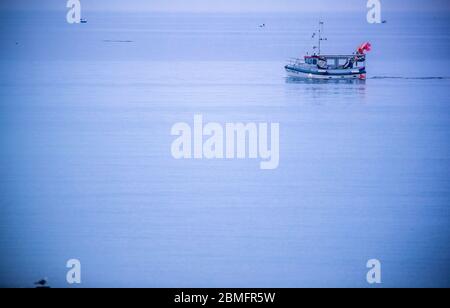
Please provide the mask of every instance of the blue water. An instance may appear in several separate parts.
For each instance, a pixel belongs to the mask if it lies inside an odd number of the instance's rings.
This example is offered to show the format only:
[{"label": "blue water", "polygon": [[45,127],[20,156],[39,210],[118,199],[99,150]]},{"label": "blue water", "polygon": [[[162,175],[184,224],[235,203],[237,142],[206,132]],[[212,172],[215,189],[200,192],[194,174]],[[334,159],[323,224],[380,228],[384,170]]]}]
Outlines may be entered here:
[{"label": "blue water", "polygon": [[[375,258],[382,262],[382,286],[407,287],[450,286],[450,177],[449,23],[447,15],[386,14],[387,25],[368,25],[364,14],[324,16],[320,15],[130,14],[87,12],[88,25],[70,25],[65,22],[65,11],[49,13],[1,13],[0,108],[0,286],[31,287],[34,281],[47,276],[52,286],[67,287],[65,266],[68,259],[77,258],[82,262],[82,286],[87,287],[334,287],[339,286],[366,287],[366,261]],[[174,160],[170,153],[170,126],[181,121],[192,123],[194,114],[202,114],[205,122],[279,122],[281,129],[279,169],[271,171],[260,170],[258,160]],[[323,50],[327,53],[350,53],[363,41],[371,41],[374,49],[368,57],[368,80],[363,83],[327,83],[287,81],[283,69],[286,58],[304,55],[312,44],[310,36],[319,18],[325,19],[328,39]]]}]

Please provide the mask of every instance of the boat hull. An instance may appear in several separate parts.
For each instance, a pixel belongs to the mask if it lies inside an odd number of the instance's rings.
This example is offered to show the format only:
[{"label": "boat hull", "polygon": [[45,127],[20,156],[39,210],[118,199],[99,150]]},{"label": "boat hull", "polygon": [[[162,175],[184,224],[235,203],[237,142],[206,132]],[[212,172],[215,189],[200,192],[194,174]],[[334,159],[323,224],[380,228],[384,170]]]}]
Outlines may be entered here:
[{"label": "boat hull", "polygon": [[294,66],[289,66],[289,65],[285,67],[287,73],[289,77],[298,78],[312,79],[331,80],[365,79],[366,75],[365,70],[319,70],[313,71],[301,69]]}]

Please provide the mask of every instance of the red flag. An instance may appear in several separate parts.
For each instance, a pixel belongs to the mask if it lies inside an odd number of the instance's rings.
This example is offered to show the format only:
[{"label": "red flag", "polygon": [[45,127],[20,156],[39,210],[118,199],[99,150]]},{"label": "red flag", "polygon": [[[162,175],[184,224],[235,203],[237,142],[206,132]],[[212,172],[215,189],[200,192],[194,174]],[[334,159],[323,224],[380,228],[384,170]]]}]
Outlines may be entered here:
[{"label": "red flag", "polygon": [[371,51],[372,48],[371,43],[367,42],[364,43],[358,47],[357,52],[357,53],[361,54],[365,54],[365,52],[367,52]]}]

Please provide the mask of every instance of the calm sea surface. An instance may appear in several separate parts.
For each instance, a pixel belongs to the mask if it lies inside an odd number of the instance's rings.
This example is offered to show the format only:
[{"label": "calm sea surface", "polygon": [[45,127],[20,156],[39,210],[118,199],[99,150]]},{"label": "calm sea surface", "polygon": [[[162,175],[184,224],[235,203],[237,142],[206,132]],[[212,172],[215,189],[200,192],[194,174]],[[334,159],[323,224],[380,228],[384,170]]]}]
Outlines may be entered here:
[{"label": "calm sea surface", "polygon": [[[65,22],[65,11],[43,14],[1,13],[0,106],[0,286],[30,287],[35,280],[48,276],[51,286],[66,287],[66,261],[74,257],[82,262],[82,287],[239,287],[366,286],[366,261],[375,257],[382,262],[383,286],[450,286],[450,78],[450,26],[447,15],[386,15],[387,25],[368,25],[363,12],[349,16],[295,15],[240,15],[84,13],[89,24],[71,26]],[[280,122],[280,167],[273,171],[261,171],[258,160],[174,160],[170,153],[172,124],[182,121],[193,123],[194,114],[202,114],[205,122]],[[303,55],[313,43],[310,39],[320,17],[326,21],[325,53],[351,53],[361,42],[371,41],[374,49],[368,57],[368,80],[364,83],[319,83],[286,81],[283,65],[288,58]]]}]

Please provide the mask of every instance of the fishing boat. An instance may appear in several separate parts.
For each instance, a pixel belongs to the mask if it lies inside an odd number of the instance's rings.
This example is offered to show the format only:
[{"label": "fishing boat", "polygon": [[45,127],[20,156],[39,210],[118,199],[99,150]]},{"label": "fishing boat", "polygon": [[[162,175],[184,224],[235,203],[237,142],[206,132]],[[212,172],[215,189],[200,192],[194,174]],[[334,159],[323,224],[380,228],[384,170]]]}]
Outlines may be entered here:
[{"label": "fishing boat", "polygon": [[320,21],[318,33],[314,33],[312,38],[318,37],[318,45],[313,47],[314,50],[318,50],[318,53],[314,52],[313,55],[306,55],[303,59],[295,58],[291,59],[285,68],[289,77],[297,78],[316,79],[323,79],[327,80],[334,79],[359,79],[364,80],[366,77],[366,52],[371,51],[371,44],[367,42],[359,46],[353,54],[349,55],[329,55],[321,54],[321,44],[328,39],[323,37],[323,29],[324,23]]}]

